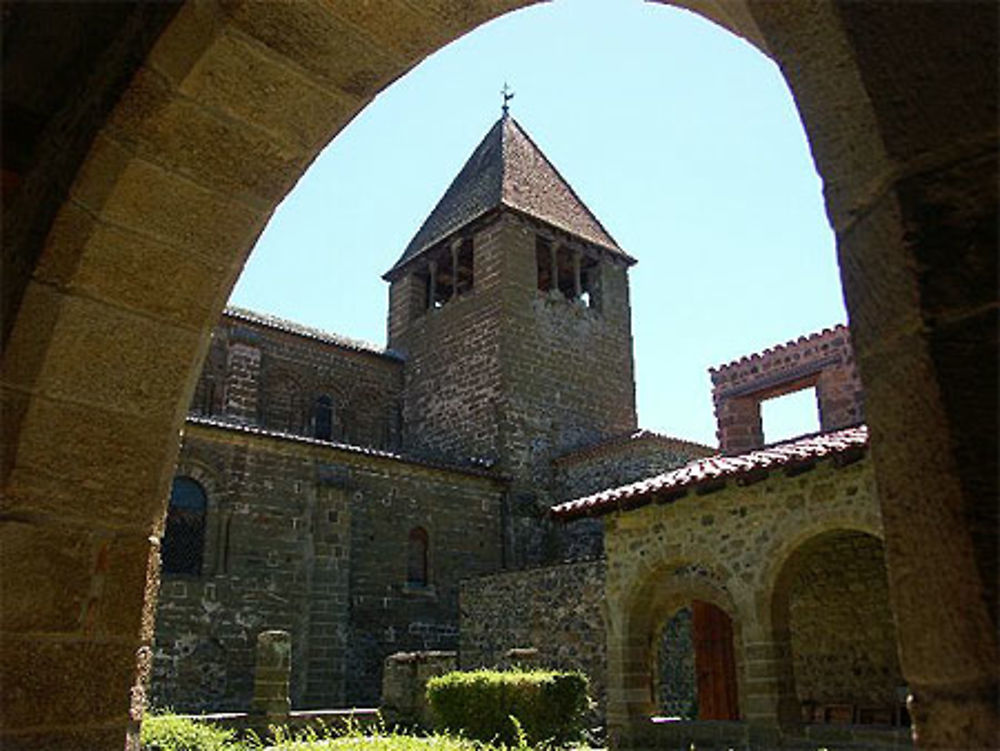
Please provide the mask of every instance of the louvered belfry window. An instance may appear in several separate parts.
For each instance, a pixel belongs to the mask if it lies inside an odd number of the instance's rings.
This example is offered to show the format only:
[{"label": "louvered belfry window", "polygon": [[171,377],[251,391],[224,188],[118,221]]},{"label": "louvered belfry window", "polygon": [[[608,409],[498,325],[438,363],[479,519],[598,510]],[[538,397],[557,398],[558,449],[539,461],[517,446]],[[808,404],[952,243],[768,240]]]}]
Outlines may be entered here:
[{"label": "louvered belfry window", "polygon": [[177,574],[200,575],[203,564],[207,499],[201,485],[189,477],[179,476],[174,479],[161,549],[161,569],[164,574]]}]

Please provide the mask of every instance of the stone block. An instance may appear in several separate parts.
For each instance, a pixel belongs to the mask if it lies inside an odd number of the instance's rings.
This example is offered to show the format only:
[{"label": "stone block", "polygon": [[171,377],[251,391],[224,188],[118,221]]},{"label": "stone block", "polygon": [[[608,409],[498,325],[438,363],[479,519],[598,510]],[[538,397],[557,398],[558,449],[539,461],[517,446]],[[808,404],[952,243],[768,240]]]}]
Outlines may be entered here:
[{"label": "stone block", "polygon": [[22,422],[17,455],[5,490],[4,507],[8,513],[42,513],[69,521],[79,519],[100,528],[92,519],[96,509],[100,509],[101,525],[149,534],[158,527],[164,514],[166,490],[158,469],[168,448],[155,443],[152,438],[162,426],[156,421],[67,402],[61,402],[35,397]]},{"label": "stone block", "polygon": [[[68,203],[57,218],[35,278],[83,295],[121,307],[142,312],[171,323],[190,328],[200,328],[216,311],[219,304],[218,288],[232,285],[231,271],[215,259],[205,258],[134,232],[102,223],[77,205]],[[172,280],[165,290],[160,283],[166,277]]]},{"label": "stone block", "polygon": [[268,212],[261,206],[251,206],[171,172],[164,167],[133,157],[122,171],[109,194],[100,206],[92,207],[106,221],[182,248],[233,269],[241,268],[251,245],[268,219]]},{"label": "stone block", "polygon": [[48,632],[74,632],[80,628],[85,606],[90,596],[95,554],[95,540],[88,531],[39,523],[8,521],[0,527],[0,568],[4,573],[4,584],[0,592],[0,629],[5,633]]},{"label": "stone block", "polygon": [[247,2],[226,4],[225,11],[234,24],[251,37],[290,61],[354,97],[367,100],[402,71],[405,63],[392,51],[387,50],[351,24],[337,17],[331,8],[316,2],[303,2],[290,5],[276,5]]},{"label": "stone block", "polygon": [[[136,651],[139,642],[91,641],[84,638],[68,638],[59,641],[28,637],[20,638],[4,635],[5,656],[0,668],[0,683],[5,688],[0,695],[0,712],[7,730],[52,726],[67,728],[75,725],[88,726],[120,722],[123,729],[128,716],[129,700],[127,691],[119,692],[81,690],[81,687],[96,685],[126,687],[131,685],[136,666]],[[39,705],[37,696],[46,696],[50,702],[44,706]]]},{"label": "stone block", "polygon": [[132,147],[136,156],[157,164],[174,174],[185,176],[233,200],[263,207],[284,196],[297,179],[312,153],[301,146],[282,143],[267,132],[259,130],[249,123],[222,116],[198,102],[178,95],[164,76],[148,68],[137,73],[125,98],[120,102],[110,123],[109,135]]}]

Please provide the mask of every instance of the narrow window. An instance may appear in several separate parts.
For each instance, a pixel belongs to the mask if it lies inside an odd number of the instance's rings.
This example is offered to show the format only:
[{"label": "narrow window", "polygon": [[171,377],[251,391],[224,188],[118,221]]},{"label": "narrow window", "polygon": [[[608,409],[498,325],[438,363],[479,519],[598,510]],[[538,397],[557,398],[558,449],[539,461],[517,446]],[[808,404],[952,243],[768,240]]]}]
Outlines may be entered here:
[{"label": "narrow window", "polygon": [[411,586],[427,586],[428,582],[428,534],[422,527],[412,528],[409,534],[408,545],[407,584]]},{"label": "narrow window", "polygon": [[435,289],[435,296],[433,302],[434,307],[440,308],[451,300],[455,279],[455,277],[450,248],[445,247],[444,252],[438,251],[437,256],[437,275]]},{"label": "narrow window", "polygon": [[314,417],[313,421],[314,429],[314,437],[323,440],[331,440],[333,429],[333,414],[332,399],[326,395],[322,395],[316,399],[314,407]]},{"label": "narrow window", "polygon": [[558,275],[557,284],[564,297],[569,300],[573,300],[576,298],[574,253],[571,248],[564,246],[560,246],[557,250],[557,263]]},{"label": "narrow window", "polygon": [[581,299],[587,307],[600,310],[601,305],[600,288],[601,261],[584,254],[581,260],[581,282],[582,288]]},{"label": "narrow window", "polygon": [[184,476],[174,478],[168,509],[164,534],[161,547],[161,566],[163,574],[180,574],[201,575],[204,550],[205,522],[207,501],[203,488],[194,480]]},{"label": "narrow window", "polygon": [[192,401],[191,412],[205,416],[212,416],[214,409],[215,385],[213,377],[203,377],[197,384],[195,395]]},{"label": "narrow window", "polygon": [[455,274],[456,294],[461,295],[471,291],[474,286],[474,262],[473,239],[471,237],[463,239],[457,257],[458,262]]},{"label": "narrow window", "polygon": [[537,285],[539,291],[546,292],[552,288],[551,259],[551,242],[545,238],[536,235],[536,255],[537,277]]}]

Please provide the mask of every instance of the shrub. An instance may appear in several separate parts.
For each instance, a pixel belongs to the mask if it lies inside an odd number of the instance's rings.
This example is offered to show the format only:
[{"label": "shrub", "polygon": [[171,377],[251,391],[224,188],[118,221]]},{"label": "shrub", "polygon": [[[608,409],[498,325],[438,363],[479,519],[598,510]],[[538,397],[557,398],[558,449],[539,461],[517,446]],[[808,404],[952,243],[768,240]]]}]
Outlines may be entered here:
[{"label": "shrub", "polygon": [[245,747],[237,743],[235,731],[224,729],[206,722],[198,722],[190,718],[166,713],[146,713],[141,728],[141,748],[145,751],[236,751]]},{"label": "shrub", "polygon": [[532,671],[500,671],[481,670],[472,672],[455,672],[432,678],[428,683],[427,697],[438,728],[483,741],[497,740],[508,745],[537,744],[543,742],[564,744],[578,739],[583,729],[585,712],[588,706],[586,675],[578,672]]}]

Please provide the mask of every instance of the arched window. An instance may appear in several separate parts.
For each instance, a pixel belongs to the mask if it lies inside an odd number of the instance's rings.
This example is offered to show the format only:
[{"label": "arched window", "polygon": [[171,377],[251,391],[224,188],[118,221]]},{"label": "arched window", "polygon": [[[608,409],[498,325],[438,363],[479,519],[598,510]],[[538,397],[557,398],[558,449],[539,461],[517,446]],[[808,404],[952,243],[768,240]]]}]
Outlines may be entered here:
[{"label": "arched window", "polygon": [[332,440],[333,430],[333,403],[331,398],[327,395],[322,395],[316,399],[314,406],[313,424],[314,430],[313,434],[315,438],[325,440]]},{"label": "arched window", "polygon": [[203,561],[207,500],[204,490],[195,480],[184,476],[177,476],[173,482],[161,550],[161,569],[164,574],[185,574],[200,575]]},{"label": "arched window", "polygon": [[414,586],[428,586],[428,534],[422,527],[416,527],[409,531],[408,548],[407,585]]}]

